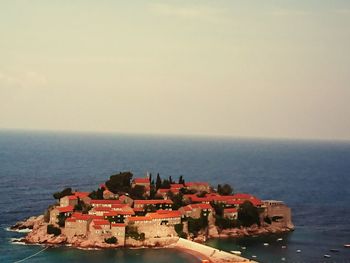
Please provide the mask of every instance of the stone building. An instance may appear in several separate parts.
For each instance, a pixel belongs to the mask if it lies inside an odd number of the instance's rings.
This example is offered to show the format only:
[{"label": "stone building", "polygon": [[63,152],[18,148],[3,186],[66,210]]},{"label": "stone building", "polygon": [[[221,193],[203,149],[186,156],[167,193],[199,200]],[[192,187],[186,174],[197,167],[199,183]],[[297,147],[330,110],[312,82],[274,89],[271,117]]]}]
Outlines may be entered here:
[{"label": "stone building", "polygon": [[272,225],[275,225],[281,227],[286,227],[294,230],[294,226],[291,219],[291,209],[287,206],[286,206],[284,202],[275,200],[264,200],[263,203],[265,209],[264,210],[263,214],[264,218],[267,217],[271,219]]},{"label": "stone building", "polygon": [[78,205],[78,197],[74,195],[68,195],[70,196],[65,196],[61,198],[60,199],[60,205],[61,207],[72,206],[74,207],[77,203]]}]

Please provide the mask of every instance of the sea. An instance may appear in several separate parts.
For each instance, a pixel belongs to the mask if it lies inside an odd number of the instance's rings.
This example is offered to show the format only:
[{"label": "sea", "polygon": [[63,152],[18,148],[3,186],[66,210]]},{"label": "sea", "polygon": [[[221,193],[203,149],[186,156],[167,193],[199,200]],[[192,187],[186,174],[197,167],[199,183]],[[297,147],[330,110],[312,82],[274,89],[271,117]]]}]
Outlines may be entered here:
[{"label": "sea", "polygon": [[[123,171],[131,171],[136,176],[144,176],[148,171],[154,175],[158,173],[164,178],[171,176],[175,179],[183,175],[186,181],[207,181],[214,186],[220,183],[230,183],[236,192],[251,193],[262,199],[282,200],[291,207],[295,231],[288,234],[234,239],[208,240],[208,245],[227,251],[240,250],[243,256],[261,262],[271,263],[276,262],[336,262],[341,263],[350,262],[350,248],[345,248],[344,244],[350,244],[350,142],[342,141],[323,141],[205,137],[77,133],[14,131],[2,130],[0,136],[0,262],[103,262],[154,263],[199,262],[198,258],[170,249],[138,249],[82,250],[70,247],[49,248],[36,255],[43,247],[39,245],[27,245],[15,244],[11,241],[25,234],[7,231],[9,226],[32,215],[42,214],[46,207],[54,202],[52,194],[67,187],[83,191],[90,191],[95,189],[111,175]],[[336,248],[336,252],[329,251]]]}]

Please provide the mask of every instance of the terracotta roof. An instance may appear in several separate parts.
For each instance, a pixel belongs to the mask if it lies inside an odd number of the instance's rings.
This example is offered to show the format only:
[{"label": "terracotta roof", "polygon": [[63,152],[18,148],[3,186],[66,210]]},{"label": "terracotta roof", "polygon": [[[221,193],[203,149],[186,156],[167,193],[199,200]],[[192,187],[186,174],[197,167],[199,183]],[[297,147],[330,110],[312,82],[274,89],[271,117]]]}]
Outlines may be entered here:
[{"label": "terracotta roof", "polygon": [[139,208],[134,208],[132,209],[136,212],[140,212],[145,210],[141,207]]},{"label": "terracotta roof", "polygon": [[112,204],[110,205],[117,204],[121,204],[121,201],[119,200],[91,200],[91,204],[93,205],[94,204]]},{"label": "terracotta roof", "polygon": [[110,225],[110,222],[107,220],[95,220],[97,219],[93,220],[93,224],[96,225],[100,225],[98,226],[103,225]]},{"label": "terracotta roof", "polygon": [[157,199],[155,200],[134,200],[134,204],[136,205],[137,204],[173,204],[173,202],[171,200],[167,199],[168,200],[161,199]]},{"label": "terracotta roof", "polygon": [[228,209],[224,209],[223,213],[224,211],[224,215],[226,213],[237,213],[238,210],[235,208],[226,208]]},{"label": "terracotta roof", "polygon": [[151,217],[153,219],[158,219],[175,218],[180,217],[181,215],[180,211],[174,210],[176,211],[168,211],[168,213],[157,213],[159,212],[153,213],[148,213],[147,216]]},{"label": "terracotta roof", "polygon": [[60,213],[73,212],[74,208],[73,206],[69,205],[70,206],[60,207],[57,208]]},{"label": "terracotta roof", "polygon": [[134,210],[130,209],[131,210],[125,210],[115,211],[111,211],[104,213],[104,216],[110,216],[125,215],[133,215],[135,214]]},{"label": "terracotta roof", "polygon": [[80,198],[88,197],[89,193],[90,192],[74,192],[74,195]]},{"label": "terracotta roof", "polygon": [[113,223],[112,222],[111,227],[126,227],[126,224],[120,223]]},{"label": "terracotta roof", "polygon": [[101,211],[102,212],[107,211],[111,211],[111,207],[97,207],[93,208],[93,211]]},{"label": "terracotta roof", "polygon": [[244,193],[239,193],[232,195],[232,198],[235,199],[254,199],[255,197],[253,195]]},{"label": "terracotta roof", "polygon": [[129,217],[128,220],[131,221],[150,221],[151,219],[151,217],[147,216],[137,216],[133,217]]},{"label": "terracotta roof", "polygon": [[171,184],[170,187],[171,188],[179,189],[184,187],[184,185],[182,184]]},{"label": "terracotta roof", "polygon": [[76,219],[71,217],[70,217],[66,219],[66,222],[76,222]]},{"label": "terracotta roof", "polygon": [[149,178],[134,178],[133,181],[135,184],[148,184],[150,183]]},{"label": "terracotta roof", "polygon": [[[77,220],[80,220],[87,221],[91,219],[92,217],[90,215],[84,214],[76,214],[75,216],[74,214],[74,218]],[[73,215],[72,216],[73,218]]]},{"label": "terracotta roof", "polygon": [[67,199],[72,200],[76,200],[78,197],[74,195],[71,195],[67,197],[69,198]]},{"label": "terracotta roof", "polygon": [[100,225],[93,225],[93,228],[97,230],[101,230],[102,229]]},{"label": "terracotta roof", "polygon": [[238,205],[243,204],[245,200],[229,200],[228,199],[227,204],[232,205]]}]

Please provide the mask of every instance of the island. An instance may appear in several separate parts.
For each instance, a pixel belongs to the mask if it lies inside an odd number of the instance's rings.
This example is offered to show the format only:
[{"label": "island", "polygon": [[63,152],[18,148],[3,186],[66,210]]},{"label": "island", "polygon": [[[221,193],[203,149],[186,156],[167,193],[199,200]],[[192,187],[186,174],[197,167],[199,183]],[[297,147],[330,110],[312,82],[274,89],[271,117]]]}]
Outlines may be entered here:
[{"label": "island", "polygon": [[12,230],[27,229],[31,230],[21,241],[31,244],[68,245],[81,248],[158,247],[176,248],[194,254],[204,262],[244,262],[248,260],[233,254],[217,250],[203,244],[208,238],[218,238],[252,236],[286,232],[294,230],[294,226],[291,219],[291,210],[283,201],[269,200],[261,200],[252,194],[244,193],[234,193],[232,186],[228,184],[218,185],[214,188],[206,182],[186,182],[182,175],[175,181],[170,177],[163,180],[158,173],[155,178],[149,173],[140,178],[133,178],[132,172],[121,172],[112,176],[95,190],[91,192],[84,192],[67,188],[53,194],[56,203],[49,206],[43,215],[31,217],[12,226]]}]

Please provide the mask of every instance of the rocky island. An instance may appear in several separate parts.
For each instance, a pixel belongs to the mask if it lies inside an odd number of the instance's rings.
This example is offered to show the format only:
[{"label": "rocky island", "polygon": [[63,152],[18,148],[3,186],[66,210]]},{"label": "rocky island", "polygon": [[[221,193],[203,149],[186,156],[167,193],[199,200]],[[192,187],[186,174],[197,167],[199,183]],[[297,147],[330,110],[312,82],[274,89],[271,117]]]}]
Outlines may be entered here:
[{"label": "rocky island", "polygon": [[172,247],[192,252],[206,262],[246,262],[246,259],[210,248],[199,244],[210,238],[238,237],[286,232],[295,229],[291,220],[291,209],[281,201],[269,200],[261,200],[253,195],[245,193],[233,193],[233,188],[229,184],[219,185],[215,188],[211,186],[206,182],[186,182],[181,175],[176,183],[172,178],[162,179],[158,174],[154,180],[150,173],[141,178],[133,178],[132,172],[122,172],[112,176],[95,190],[90,192],[73,191],[70,187],[52,195],[58,201],[49,207],[43,215],[32,217],[11,227],[13,230],[26,229],[32,229],[21,241],[32,244],[67,245],[84,248],[151,247]]}]

